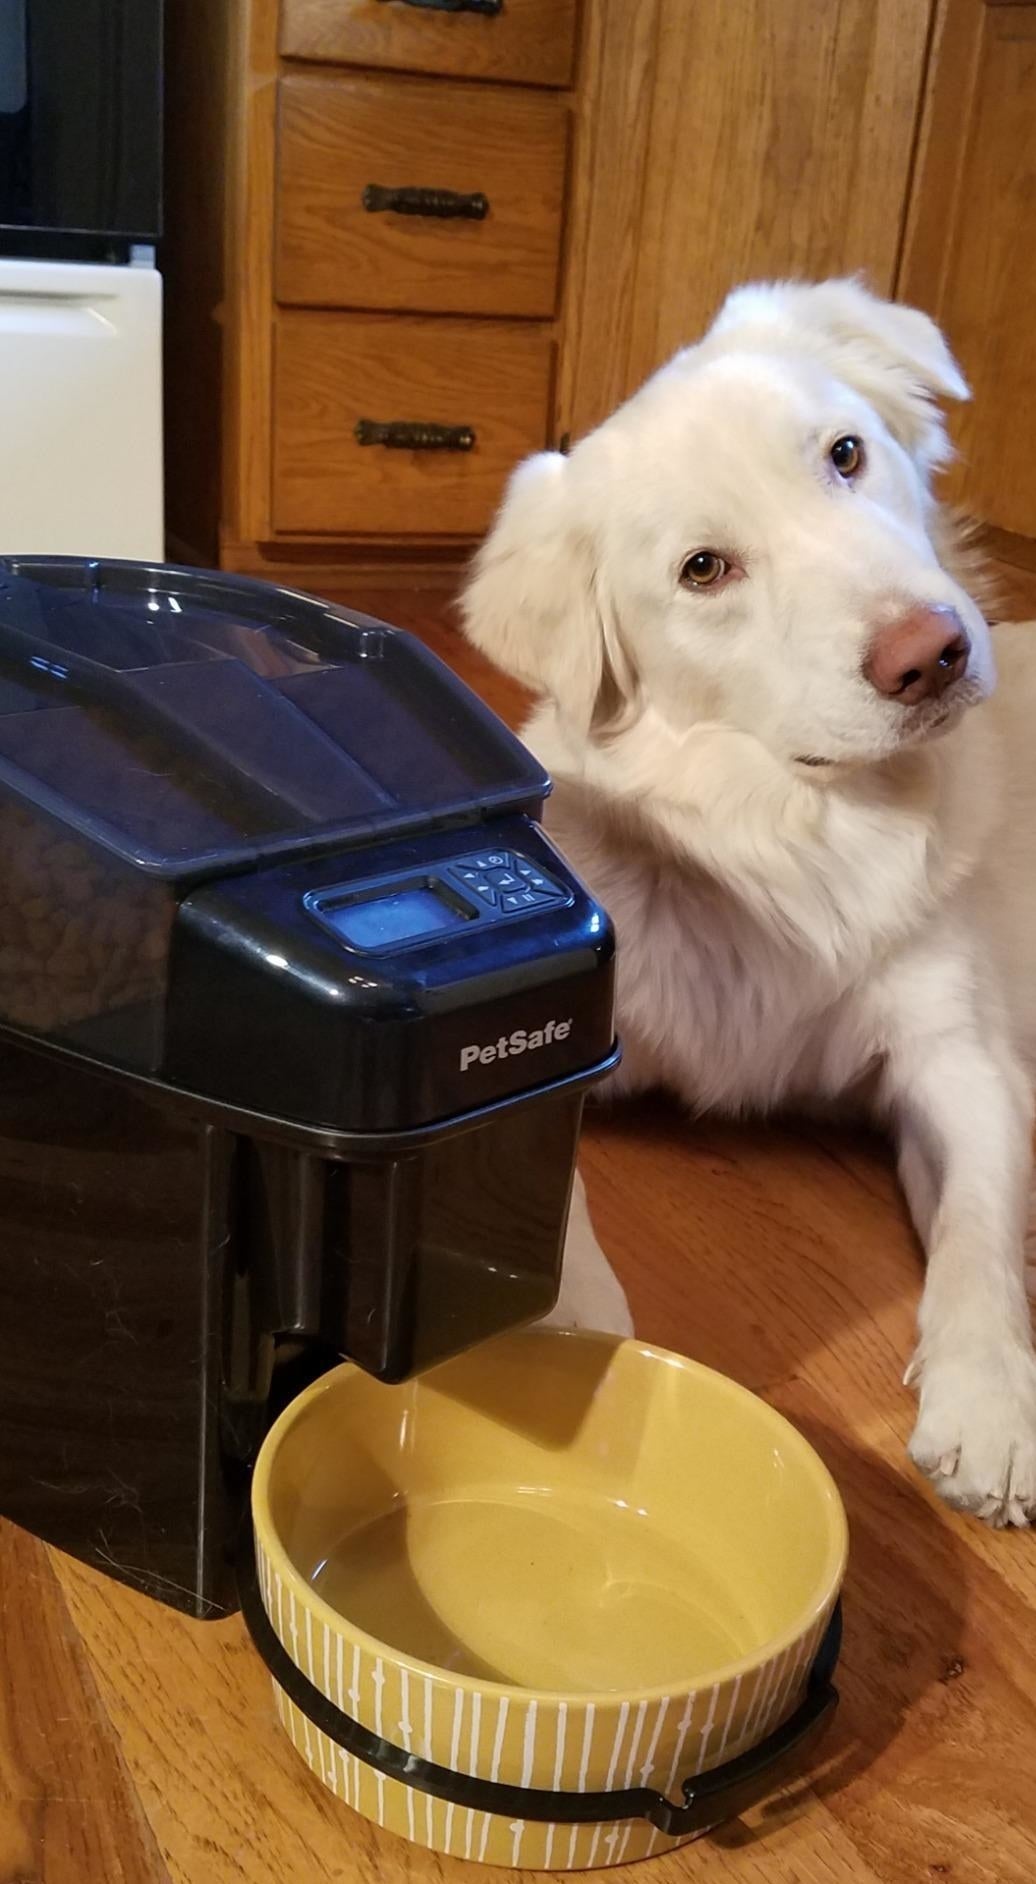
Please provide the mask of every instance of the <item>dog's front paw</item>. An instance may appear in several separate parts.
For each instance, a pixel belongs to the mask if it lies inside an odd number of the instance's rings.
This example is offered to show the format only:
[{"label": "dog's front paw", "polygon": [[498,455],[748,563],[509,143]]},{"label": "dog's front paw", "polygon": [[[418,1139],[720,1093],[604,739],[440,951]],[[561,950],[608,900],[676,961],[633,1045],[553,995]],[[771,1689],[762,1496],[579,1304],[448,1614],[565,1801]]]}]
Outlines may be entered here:
[{"label": "dog's front paw", "polygon": [[909,1447],[910,1457],[950,1505],[983,1519],[995,1527],[1027,1524],[1036,1517],[1036,1359],[1031,1352],[1016,1349],[987,1362],[972,1358],[932,1359],[920,1366],[920,1411]]}]

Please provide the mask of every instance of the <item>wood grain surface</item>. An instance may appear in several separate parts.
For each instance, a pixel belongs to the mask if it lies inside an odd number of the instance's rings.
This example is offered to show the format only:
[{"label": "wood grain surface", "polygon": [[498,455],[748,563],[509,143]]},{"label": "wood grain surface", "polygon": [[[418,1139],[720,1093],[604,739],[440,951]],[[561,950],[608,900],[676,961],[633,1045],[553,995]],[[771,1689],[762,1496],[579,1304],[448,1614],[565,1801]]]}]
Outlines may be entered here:
[{"label": "wood grain surface", "polygon": [[1031,444],[1036,418],[1036,107],[1036,5],[1023,0],[939,0],[917,176],[899,287],[899,297],[925,307],[943,326],[971,386],[974,400],[954,413],[951,430],[960,455],[947,483],[951,497],[989,525],[1036,541],[1036,459]]},{"label": "wood grain surface", "polygon": [[[220,523],[231,518],[242,537],[259,541],[270,535],[270,445],[273,378],[271,306],[272,302],[276,144],[277,24],[278,0],[253,0],[232,9],[231,55],[226,72],[228,133],[225,152],[214,146],[201,146],[203,158],[215,169],[225,164],[223,191],[225,210],[224,300],[217,314],[225,329],[221,445],[223,486]],[[168,406],[167,422],[175,418],[175,406]]]},{"label": "wood grain surface", "polygon": [[576,119],[567,222],[568,233],[561,313],[556,430],[578,437],[598,423],[635,389],[636,379],[630,353],[641,264],[640,233],[659,46],[660,0],[631,0],[616,9],[605,0],[584,0],[579,81],[575,99]]},{"label": "wood grain surface", "polygon": [[[378,534],[408,532],[475,538],[488,526],[510,471],[523,456],[547,443],[554,343],[549,329],[530,323],[281,310],[276,327],[273,471],[274,523],[278,531]],[[409,450],[357,444],[354,426],[361,419],[472,427],[477,441],[471,450]]]},{"label": "wood grain surface", "polygon": [[[554,93],[395,78],[289,75],[280,81],[276,293],[281,302],[351,308],[532,317],[553,317],[557,292],[569,114],[566,99]],[[363,201],[366,185],[417,187],[486,197],[489,210],[482,219],[442,218],[368,209]]]},{"label": "wood grain surface", "polygon": [[406,5],[404,0],[282,0],[281,52],[289,57],[473,78],[488,78],[532,85],[565,86],[572,75],[577,0],[507,0],[495,18],[468,11],[443,11]]},{"label": "wood grain surface", "polygon": [[[994,1533],[944,1510],[906,1464],[903,1449],[914,1407],[900,1380],[911,1345],[920,1264],[883,1145],[863,1137],[801,1129],[692,1124],[660,1099],[595,1115],[587,1131],[584,1166],[599,1230],[628,1286],[642,1333],[720,1367],[772,1400],[808,1434],[838,1478],[852,1526],[841,1709],[815,1771],[774,1803],[651,1867],[658,1884],[942,1884],[1030,1884],[1036,1872],[1036,1537]],[[460,1884],[470,1872],[374,1832],[321,1790],[279,1733],[266,1680],[237,1620],[191,1624],[0,1525],[0,1884]],[[402,591],[345,598],[427,634],[513,720],[523,711],[519,690],[495,679],[452,637],[441,601]]]},{"label": "wood grain surface", "polygon": [[679,347],[699,337],[730,288],[742,281],[775,275],[810,278],[863,269],[877,292],[891,291],[898,259],[923,80],[932,0],[839,0],[838,5],[806,4],[801,0],[625,0],[590,0],[579,102],[580,124],[572,211],[573,251],[562,348],[562,425],[579,436]]}]

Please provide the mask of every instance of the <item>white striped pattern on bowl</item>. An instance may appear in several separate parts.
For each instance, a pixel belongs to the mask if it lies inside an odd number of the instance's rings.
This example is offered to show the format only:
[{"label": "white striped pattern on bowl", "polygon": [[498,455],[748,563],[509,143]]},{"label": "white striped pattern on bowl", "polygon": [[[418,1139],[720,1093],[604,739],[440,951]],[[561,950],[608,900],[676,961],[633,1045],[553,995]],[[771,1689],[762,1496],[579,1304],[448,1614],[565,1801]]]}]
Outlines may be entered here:
[{"label": "white striped pattern on bowl", "polygon": [[[780,1654],[711,1687],[649,1701],[546,1702],[457,1684],[370,1649],[331,1626],[304,1584],[298,1593],[276,1570],[256,1537],[256,1555],[262,1601],[275,1633],[297,1667],[334,1706],[386,1740],[455,1771],[516,1786],[585,1792],[646,1786],[678,1799],[682,1780],[719,1765],[762,1740],[791,1714],[800,1699],[833,1609],[835,1595]],[[275,1682],[274,1695],[280,1722],[315,1775],[345,1803],[368,1819],[438,1853],[499,1866],[529,1869],[586,1869],[628,1863],[684,1842],[665,1837],[644,1821],[580,1825],[514,1820],[446,1803],[379,1773],[343,1751],[296,1707]]]}]

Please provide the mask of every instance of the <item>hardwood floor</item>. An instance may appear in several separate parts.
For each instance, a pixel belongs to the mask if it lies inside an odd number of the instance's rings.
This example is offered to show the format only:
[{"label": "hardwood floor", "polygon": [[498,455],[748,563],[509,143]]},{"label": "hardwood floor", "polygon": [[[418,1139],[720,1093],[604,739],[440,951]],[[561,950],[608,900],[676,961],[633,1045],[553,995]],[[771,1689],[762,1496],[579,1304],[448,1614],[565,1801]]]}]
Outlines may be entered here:
[{"label": "hardwood floor", "polygon": [[[994,1534],[944,1511],[904,1461],[914,1402],[899,1382],[909,1355],[920,1264],[882,1145],[846,1134],[691,1124],[661,1099],[591,1121],[583,1161],[598,1228],[628,1286],[641,1332],[725,1370],[772,1400],[806,1432],[833,1469],[848,1506],[852,1534],[840,1711],[815,1773],[772,1805],[653,1865],[658,1884],[690,1884],[703,1877],[753,1884],[1031,1884],[1036,1871],[1036,1535]],[[314,1782],[277,1727],[266,1680],[237,1620],[193,1625],[0,1525],[0,1884],[371,1884],[460,1884],[467,1871],[370,1830]],[[364,607],[424,632],[512,720],[522,710],[519,690],[496,678],[450,634],[439,601],[399,592],[361,599]]]}]

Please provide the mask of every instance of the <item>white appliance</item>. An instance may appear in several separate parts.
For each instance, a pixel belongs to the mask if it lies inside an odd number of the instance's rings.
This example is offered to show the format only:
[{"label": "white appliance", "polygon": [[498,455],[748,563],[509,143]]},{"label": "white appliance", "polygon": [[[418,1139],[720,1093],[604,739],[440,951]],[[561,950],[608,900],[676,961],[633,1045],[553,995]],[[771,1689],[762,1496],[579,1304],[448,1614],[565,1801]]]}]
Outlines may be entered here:
[{"label": "white appliance", "polygon": [[138,260],[122,266],[0,257],[0,552],[163,559],[161,279],[153,264],[153,251],[145,247]]}]

